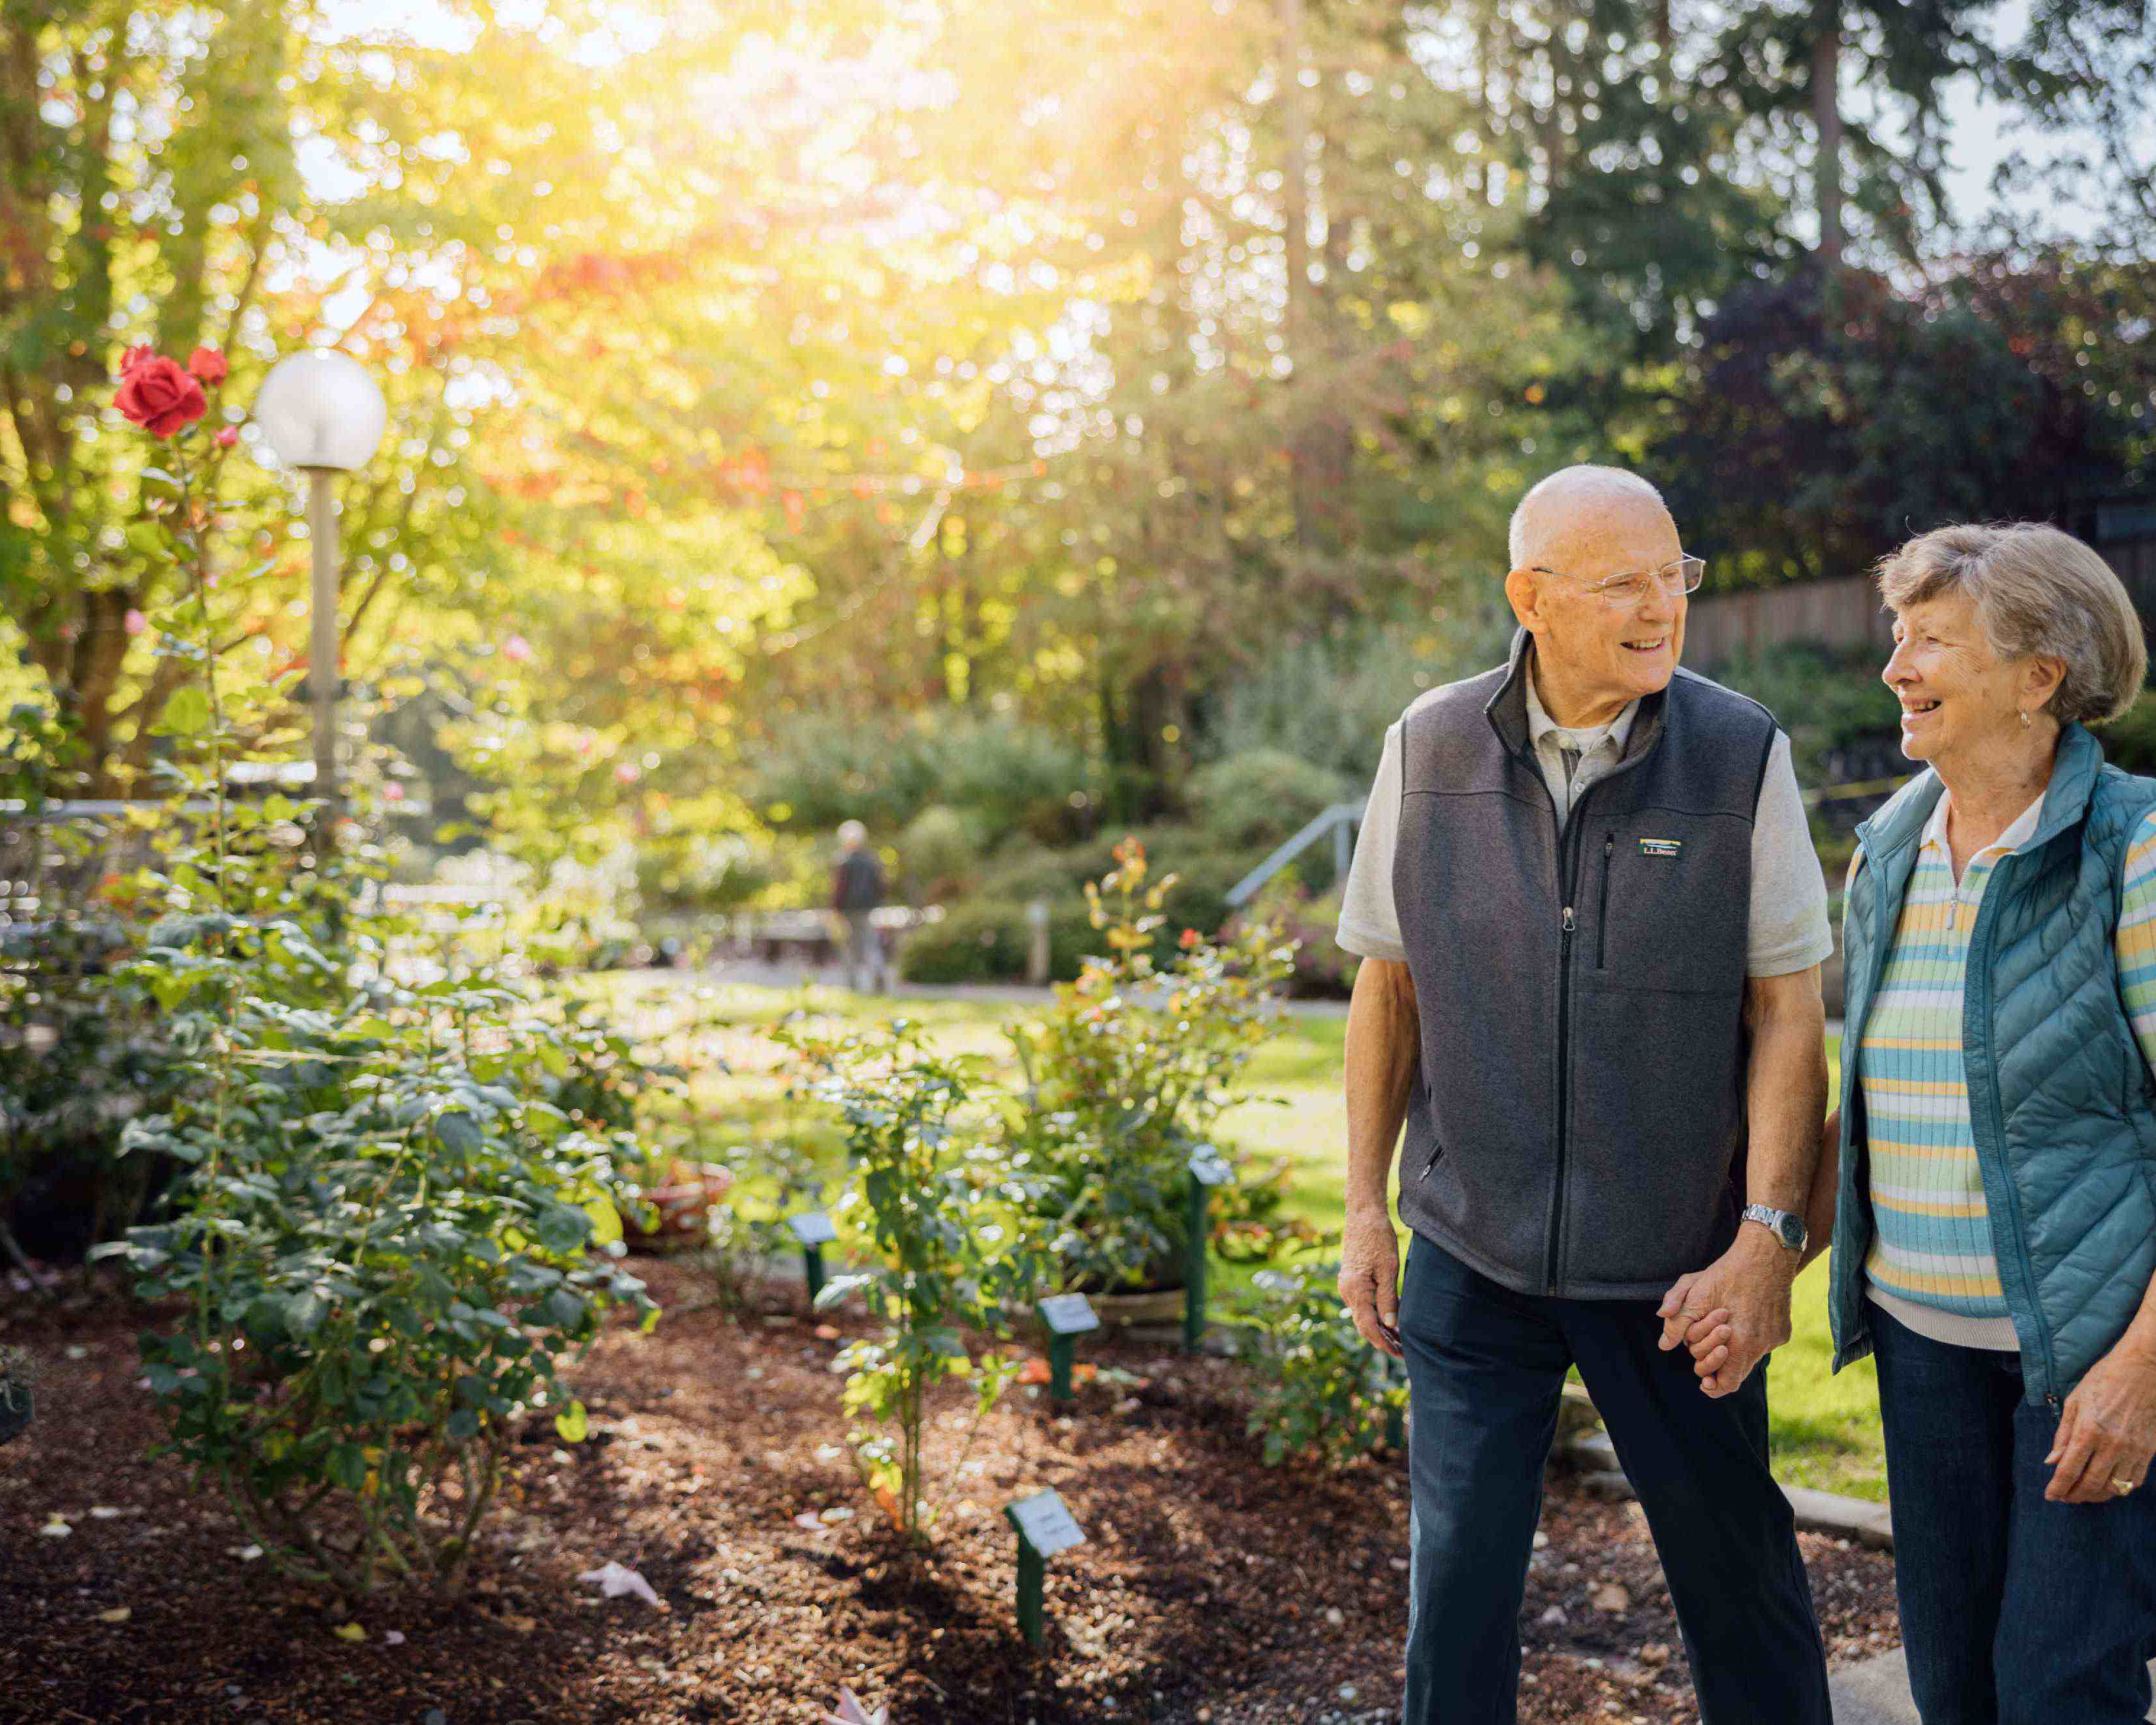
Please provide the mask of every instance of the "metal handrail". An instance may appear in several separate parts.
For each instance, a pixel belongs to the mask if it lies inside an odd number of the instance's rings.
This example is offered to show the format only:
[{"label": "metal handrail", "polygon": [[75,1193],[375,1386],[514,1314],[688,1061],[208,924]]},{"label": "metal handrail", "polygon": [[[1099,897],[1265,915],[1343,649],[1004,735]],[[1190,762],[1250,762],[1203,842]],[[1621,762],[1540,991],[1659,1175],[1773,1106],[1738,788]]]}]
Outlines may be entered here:
[{"label": "metal handrail", "polygon": [[1333,836],[1337,879],[1347,875],[1352,860],[1353,839],[1366,809],[1366,799],[1332,805],[1315,817],[1229,890],[1225,899],[1229,906],[1240,906],[1317,839],[1330,833]]}]

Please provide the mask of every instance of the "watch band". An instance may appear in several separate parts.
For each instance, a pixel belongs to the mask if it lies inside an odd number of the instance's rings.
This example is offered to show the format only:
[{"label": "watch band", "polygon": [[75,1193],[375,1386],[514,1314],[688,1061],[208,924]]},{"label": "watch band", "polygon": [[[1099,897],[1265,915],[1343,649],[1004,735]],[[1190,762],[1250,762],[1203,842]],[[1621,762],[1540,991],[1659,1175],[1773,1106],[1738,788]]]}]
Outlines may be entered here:
[{"label": "watch band", "polygon": [[1757,1222],[1766,1227],[1785,1250],[1800,1253],[1808,1243],[1808,1228],[1803,1218],[1796,1214],[1762,1204],[1753,1204],[1746,1206],[1742,1214],[1743,1219]]}]

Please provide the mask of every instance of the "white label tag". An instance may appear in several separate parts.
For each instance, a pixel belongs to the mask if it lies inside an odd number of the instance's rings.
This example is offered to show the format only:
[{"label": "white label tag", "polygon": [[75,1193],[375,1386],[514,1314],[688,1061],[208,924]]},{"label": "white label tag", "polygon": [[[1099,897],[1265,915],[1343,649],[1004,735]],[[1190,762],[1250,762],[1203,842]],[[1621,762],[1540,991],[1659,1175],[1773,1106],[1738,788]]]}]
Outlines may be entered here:
[{"label": "white label tag", "polygon": [[1100,1320],[1083,1293],[1073,1293],[1042,1299],[1036,1309],[1050,1330],[1056,1334],[1074,1334],[1098,1328]]},{"label": "white label tag", "polygon": [[1009,1505],[1006,1512],[1027,1544],[1045,1558],[1085,1543],[1085,1536],[1067,1507],[1054,1490],[1046,1490]]},{"label": "white label tag", "polygon": [[788,1219],[788,1224],[803,1245],[829,1244],[836,1240],[835,1228],[827,1214],[819,1209],[797,1214]]}]

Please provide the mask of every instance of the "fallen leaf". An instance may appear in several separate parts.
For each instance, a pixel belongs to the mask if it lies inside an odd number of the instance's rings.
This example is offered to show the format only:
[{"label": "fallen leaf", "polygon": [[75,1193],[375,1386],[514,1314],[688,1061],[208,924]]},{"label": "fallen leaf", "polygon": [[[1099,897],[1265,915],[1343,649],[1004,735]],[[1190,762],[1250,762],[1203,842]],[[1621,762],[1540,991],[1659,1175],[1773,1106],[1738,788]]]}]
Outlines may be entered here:
[{"label": "fallen leaf", "polygon": [[888,1708],[879,1707],[871,1712],[850,1687],[842,1687],[838,1711],[824,1715],[823,1725],[887,1725]]},{"label": "fallen leaf", "polygon": [[578,1579],[585,1582],[597,1581],[601,1584],[603,1597],[611,1598],[630,1594],[654,1606],[662,1606],[663,1602],[640,1573],[611,1559],[599,1568],[581,1573]]},{"label": "fallen leaf", "polygon": [[818,1339],[829,1341],[839,1339],[841,1333],[836,1327],[829,1324],[819,1324],[814,1327],[814,1334]]},{"label": "fallen leaf", "polygon": [[1092,1382],[1098,1373],[1098,1367],[1092,1363],[1080,1362],[1073,1363],[1072,1374],[1074,1385]]},{"label": "fallen leaf", "polygon": [[810,1512],[798,1514],[792,1518],[794,1524],[811,1531],[824,1531],[825,1525],[818,1513]]},{"label": "fallen leaf", "polygon": [[131,1615],[131,1608],[122,1606],[97,1614],[100,1621],[108,1624],[121,1624],[128,1621]]},{"label": "fallen leaf", "polygon": [[242,1547],[227,1548],[228,1553],[244,1562],[252,1562],[264,1556],[264,1548],[258,1544],[250,1544]]},{"label": "fallen leaf", "polygon": [[1590,1596],[1589,1604],[1596,1610],[1609,1613],[1621,1614],[1629,1610],[1632,1601],[1628,1590],[1620,1584],[1611,1582],[1597,1588]]},{"label": "fallen leaf", "polygon": [[72,1526],[61,1516],[55,1512],[39,1529],[40,1535],[46,1538],[60,1538],[69,1537],[73,1531]]},{"label": "fallen leaf", "polygon": [[92,1507],[89,1512],[92,1518],[101,1520],[116,1518],[124,1512],[119,1508],[109,1506],[100,1505]]},{"label": "fallen leaf", "polygon": [[407,1639],[403,1632],[393,1630],[385,1633],[383,1639],[386,1645],[403,1645]]},{"label": "fallen leaf", "polygon": [[1044,1358],[1035,1356],[1028,1358],[1021,1367],[1017,1381],[1022,1384],[1045,1384],[1050,1382],[1051,1374],[1049,1363]]},{"label": "fallen leaf", "polygon": [[506,1614],[497,1620],[504,1626],[520,1635],[531,1635],[537,1627],[536,1620],[531,1616],[515,1614]]},{"label": "fallen leaf", "polygon": [[337,1637],[348,1642],[357,1643],[365,1641],[367,1638],[367,1633],[362,1625],[354,1622],[336,1626],[333,1632]]},{"label": "fallen leaf", "polygon": [[88,1348],[79,1344],[68,1345],[64,1350],[65,1358],[71,1361],[80,1360],[88,1357],[90,1351]]}]

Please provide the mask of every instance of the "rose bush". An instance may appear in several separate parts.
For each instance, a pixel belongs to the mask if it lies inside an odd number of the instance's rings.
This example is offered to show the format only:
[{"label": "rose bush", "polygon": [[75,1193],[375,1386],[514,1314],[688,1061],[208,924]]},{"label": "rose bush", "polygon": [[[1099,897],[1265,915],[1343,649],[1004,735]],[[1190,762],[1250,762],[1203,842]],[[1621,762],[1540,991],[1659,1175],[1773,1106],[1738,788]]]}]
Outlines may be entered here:
[{"label": "rose bush", "polygon": [[[358,846],[307,846],[307,828],[323,811],[276,796],[236,803],[228,792],[239,719],[280,699],[279,691],[236,689],[212,648],[208,531],[217,513],[194,488],[205,464],[188,445],[203,380],[138,351],[121,383],[122,410],[151,435],[176,440],[165,467],[144,471],[147,509],[128,542],[180,576],[184,598],[157,619],[158,657],[181,674],[161,721],[174,803],[156,862],[135,872],[131,900],[152,922],[105,986],[115,1006],[152,1009],[182,1082],[127,1125],[122,1148],[184,1169],[159,1216],[100,1251],[131,1268],[144,1298],[178,1303],[184,1313],[143,1335],[146,1382],[167,1425],[164,1445],[218,1487],[275,1564],[350,1596],[398,1579],[457,1594],[511,1445],[534,1417],[572,1443],[584,1435],[584,1411],[562,1392],[559,1367],[593,1339],[610,1307],[657,1317],[639,1281],[621,1271],[619,1204],[633,1201],[637,1097],[654,1076],[603,1024],[552,1011],[471,961],[470,946],[446,931],[428,963],[412,964],[417,931],[377,911],[356,891],[376,865]],[[198,368],[222,376],[222,359],[203,351]]]}]

